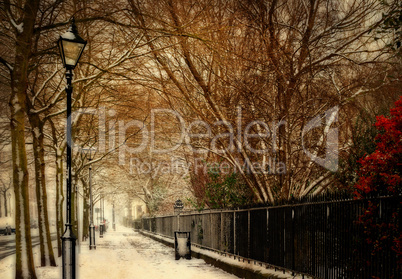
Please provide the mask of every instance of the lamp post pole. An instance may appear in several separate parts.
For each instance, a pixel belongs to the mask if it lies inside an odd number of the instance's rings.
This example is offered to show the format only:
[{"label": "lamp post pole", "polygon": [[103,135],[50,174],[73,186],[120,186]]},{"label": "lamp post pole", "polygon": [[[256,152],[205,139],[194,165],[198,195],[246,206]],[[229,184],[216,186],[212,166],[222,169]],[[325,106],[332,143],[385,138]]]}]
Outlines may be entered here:
[{"label": "lamp post pole", "polygon": [[100,230],[99,221],[99,208],[94,209],[96,210],[97,216],[97,222],[98,230]]},{"label": "lamp post pole", "polygon": [[112,219],[113,223],[113,230],[115,231],[116,230],[115,221],[115,204],[113,200],[113,210],[112,208],[113,214],[113,221]]},{"label": "lamp post pole", "polygon": [[71,165],[72,156],[71,152],[72,144],[72,125],[71,121],[72,99],[72,84],[73,70],[76,66],[81,56],[87,42],[78,35],[78,32],[73,17],[70,28],[58,39],[58,45],[63,64],[66,69],[66,75],[67,85],[65,90],[67,97],[67,136],[67,176],[66,183],[67,187],[66,200],[66,221],[64,235],[61,237],[62,241],[62,279],[76,279],[76,242],[77,238],[74,234],[72,228],[72,174]]},{"label": "lamp post pole", "polygon": [[177,228],[179,232],[180,230],[180,214],[184,207],[183,202],[179,199],[178,201],[177,199],[174,205],[174,211],[176,215],[177,213]]},{"label": "lamp post pole", "polygon": [[104,201],[104,196],[102,199],[103,206],[102,207],[102,215],[103,229],[103,233],[106,233],[106,228],[105,217],[104,212],[105,208]]},{"label": "lamp post pole", "polygon": [[[89,181],[90,199],[90,220],[89,233],[90,243],[89,250],[96,249],[95,236],[95,228],[93,220],[93,199],[92,190],[91,171],[91,165],[89,165]],[[89,162],[91,159],[92,158],[89,158]]]},{"label": "lamp post pole", "polygon": [[76,237],[73,232],[72,227],[72,209],[71,211],[72,203],[71,197],[72,195],[72,188],[71,181],[72,177],[71,166],[71,146],[72,142],[71,135],[71,116],[72,84],[71,86],[73,73],[71,68],[67,68],[66,73],[67,85],[66,89],[67,97],[67,188],[66,211],[66,218],[65,231],[62,237],[62,257],[63,275],[63,279],[72,278],[76,278]]},{"label": "lamp post pole", "polygon": [[104,234],[103,229],[103,211],[102,206],[103,208],[102,200],[103,202],[103,198],[102,195],[99,201],[100,203],[100,214],[99,231],[99,237],[102,238],[103,238],[103,232]]}]

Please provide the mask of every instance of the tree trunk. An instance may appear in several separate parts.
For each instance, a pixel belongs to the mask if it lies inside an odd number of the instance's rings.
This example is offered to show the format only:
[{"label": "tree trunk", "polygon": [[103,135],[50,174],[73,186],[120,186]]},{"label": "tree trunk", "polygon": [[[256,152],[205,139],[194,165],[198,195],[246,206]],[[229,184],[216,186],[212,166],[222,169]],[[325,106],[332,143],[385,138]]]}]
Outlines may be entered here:
[{"label": "tree trunk", "polygon": [[64,179],[63,162],[63,157],[65,145],[61,146],[58,142],[58,137],[56,133],[56,128],[52,119],[48,119],[51,128],[52,136],[53,146],[55,150],[55,156],[56,178],[56,198],[55,202],[56,214],[56,221],[57,239],[58,257],[62,257],[62,243],[61,238],[64,232],[64,218],[63,220],[64,212],[64,198],[63,183]]},{"label": "tree trunk", "polygon": [[12,147],[13,169],[13,180],[15,195],[15,200],[16,204],[15,213],[16,243],[16,279],[29,278],[36,278],[33,259],[31,238],[30,223],[29,197],[28,182],[28,174],[26,153],[25,146],[24,121],[24,114],[22,109],[14,109],[14,106],[11,106],[11,125]]},{"label": "tree trunk", "polygon": [[56,151],[56,205],[55,203],[56,211],[56,216],[57,222],[56,220],[57,228],[57,239],[58,253],[58,257],[62,257],[62,248],[61,235],[62,237],[64,231],[63,208],[64,199],[63,182],[63,164],[62,155],[60,154],[64,153],[58,149]]},{"label": "tree trunk", "polygon": [[11,94],[9,103],[10,111],[10,124],[11,132],[12,152],[13,182],[15,197],[16,252],[16,270],[15,279],[36,278],[32,250],[31,234],[30,227],[29,192],[28,188],[29,186],[27,159],[25,144],[25,129],[26,93],[28,86],[28,73],[29,61],[31,50],[34,25],[39,5],[39,1],[33,0],[27,0],[22,11],[23,15],[22,27],[20,31],[16,29],[16,39],[14,67],[11,74]]},{"label": "tree trunk", "polygon": [[48,213],[45,168],[45,159],[43,125],[38,115],[34,114],[35,115],[29,115],[29,120],[31,124],[32,132],[33,144],[35,173],[36,193],[38,213],[38,220],[40,245],[41,266],[56,266],[50,232]]},{"label": "tree trunk", "polygon": [[[8,217],[8,211],[7,196],[6,191],[3,192],[4,203],[5,213],[5,217]],[[1,217],[1,212],[0,215]]]},{"label": "tree trunk", "polygon": [[83,211],[82,230],[82,241],[85,241],[89,236],[89,192],[89,188],[88,184],[83,180],[85,179],[81,179],[81,180],[83,187]]}]

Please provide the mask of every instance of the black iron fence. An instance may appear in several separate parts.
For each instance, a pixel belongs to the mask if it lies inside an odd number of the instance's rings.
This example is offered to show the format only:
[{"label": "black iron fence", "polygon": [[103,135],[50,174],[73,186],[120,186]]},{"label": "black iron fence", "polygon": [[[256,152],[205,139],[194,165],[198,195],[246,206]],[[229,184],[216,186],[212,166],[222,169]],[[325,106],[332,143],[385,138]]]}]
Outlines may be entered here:
[{"label": "black iron fence", "polygon": [[[367,236],[364,226],[357,222],[359,217],[367,207],[369,200],[338,200],[332,201],[315,202],[241,210],[229,210],[182,213],[180,217],[174,216],[155,217],[142,219],[142,229],[163,235],[172,237],[175,231],[191,231],[191,242],[202,246],[287,269],[321,278],[402,278],[396,251],[388,247],[384,247],[372,255],[371,250],[365,241]],[[384,197],[371,199],[370,201],[379,204],[378,216],[373,216],[373,220],[379,224],[388,222],[392,217],[392,213],[401,210],[401,197]],[[401,228],[399,219],[397,229]]]}]

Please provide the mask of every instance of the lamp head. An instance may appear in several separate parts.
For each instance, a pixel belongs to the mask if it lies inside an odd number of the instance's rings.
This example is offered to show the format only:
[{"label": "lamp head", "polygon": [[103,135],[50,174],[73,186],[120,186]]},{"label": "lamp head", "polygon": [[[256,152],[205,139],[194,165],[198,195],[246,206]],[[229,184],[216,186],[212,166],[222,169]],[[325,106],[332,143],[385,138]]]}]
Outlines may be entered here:
[{"label": "lamp head", "polygon": [[66,69],[74,69],[78,62],[87,43],[87,41],[82,38],[78,35],[78,31],[75,22],[74,17],[71,22],[71,26],[69,28],[65,33],[61,35],[58,41],[58,45],[63,64]]}]

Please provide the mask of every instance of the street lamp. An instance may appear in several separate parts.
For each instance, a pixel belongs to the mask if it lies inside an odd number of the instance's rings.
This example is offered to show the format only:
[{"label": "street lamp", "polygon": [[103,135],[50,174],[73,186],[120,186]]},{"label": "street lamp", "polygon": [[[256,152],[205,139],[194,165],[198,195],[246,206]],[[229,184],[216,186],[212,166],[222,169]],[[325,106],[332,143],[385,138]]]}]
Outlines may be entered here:
[{"label": "street lamp", "polygon": [[174,213],[177,215],[178,219],[177,218],[178,222],[178,231],[180,231],[180,214],[184,207],[184,206],[183,202],[179,199],[175,201],[174,206]]},{"label": "street lamp", "polygon": [[115,203],[113,199],[113,206],[112,211],[113,217],[111,218],[113,218],[112,222],[114,222],[112,224],[114,232],[116,230],[115,221]]},{"label": "street lamp", "polygon": [[62,237],[62,279],[76,279],[76,252],[75,248],[77,239],[72,230],[72,202],[71,198],[72,194],[72,188],[71,183],[72,179],[71,164],[71,149],[72,145],[71,124],[71,116],[72,84],[72,78],[73,74],[72,71],[76,66],[81,56],[87,42],[78,35],[77,28],[73,18],[69,29],[62,35],[60,37],[58,41],[58,45],[63,64],[66,69],[66,74],[67,84],[66,88],[67,98],[67,182],[66,218],[65,231]]},{"label": "street lamp", "polygon": [[[89,234],[89,238],[90,241],[89,250],[96,249],[95,236],[95,228],[93,220],[93,204],[92,185],[91,172],[92,168],[90,163],[89,166],[89,181],[90,201],[90,217]],[[87,152],[88,156],[88,159],[89,163],[91,162],[92,158],[92,148],[89,148]]]},{"label": "street lamp", "polygon": [[106,228],[106,221],[104,212],[105,212],[104,197],[102,199],[102,217],[103,229],[103,233],[106,233],[107,229]]},{"label": "street lamp", "polygon": [[95,212],[97,213],[97,222],[98,230],[100,230],[99,227],[99,213],[100,209],[99,208],[95,208]]},{"label": "street lamp", "polygon": [[104,234],[103,228],[104,230],[103,223],[103,205],[102,200],[103,202],[103,197],[101,196],[99,201],[100,203],[100,218],[99,233],[99,237],[102,238],[103,238],[103,232]]}]

